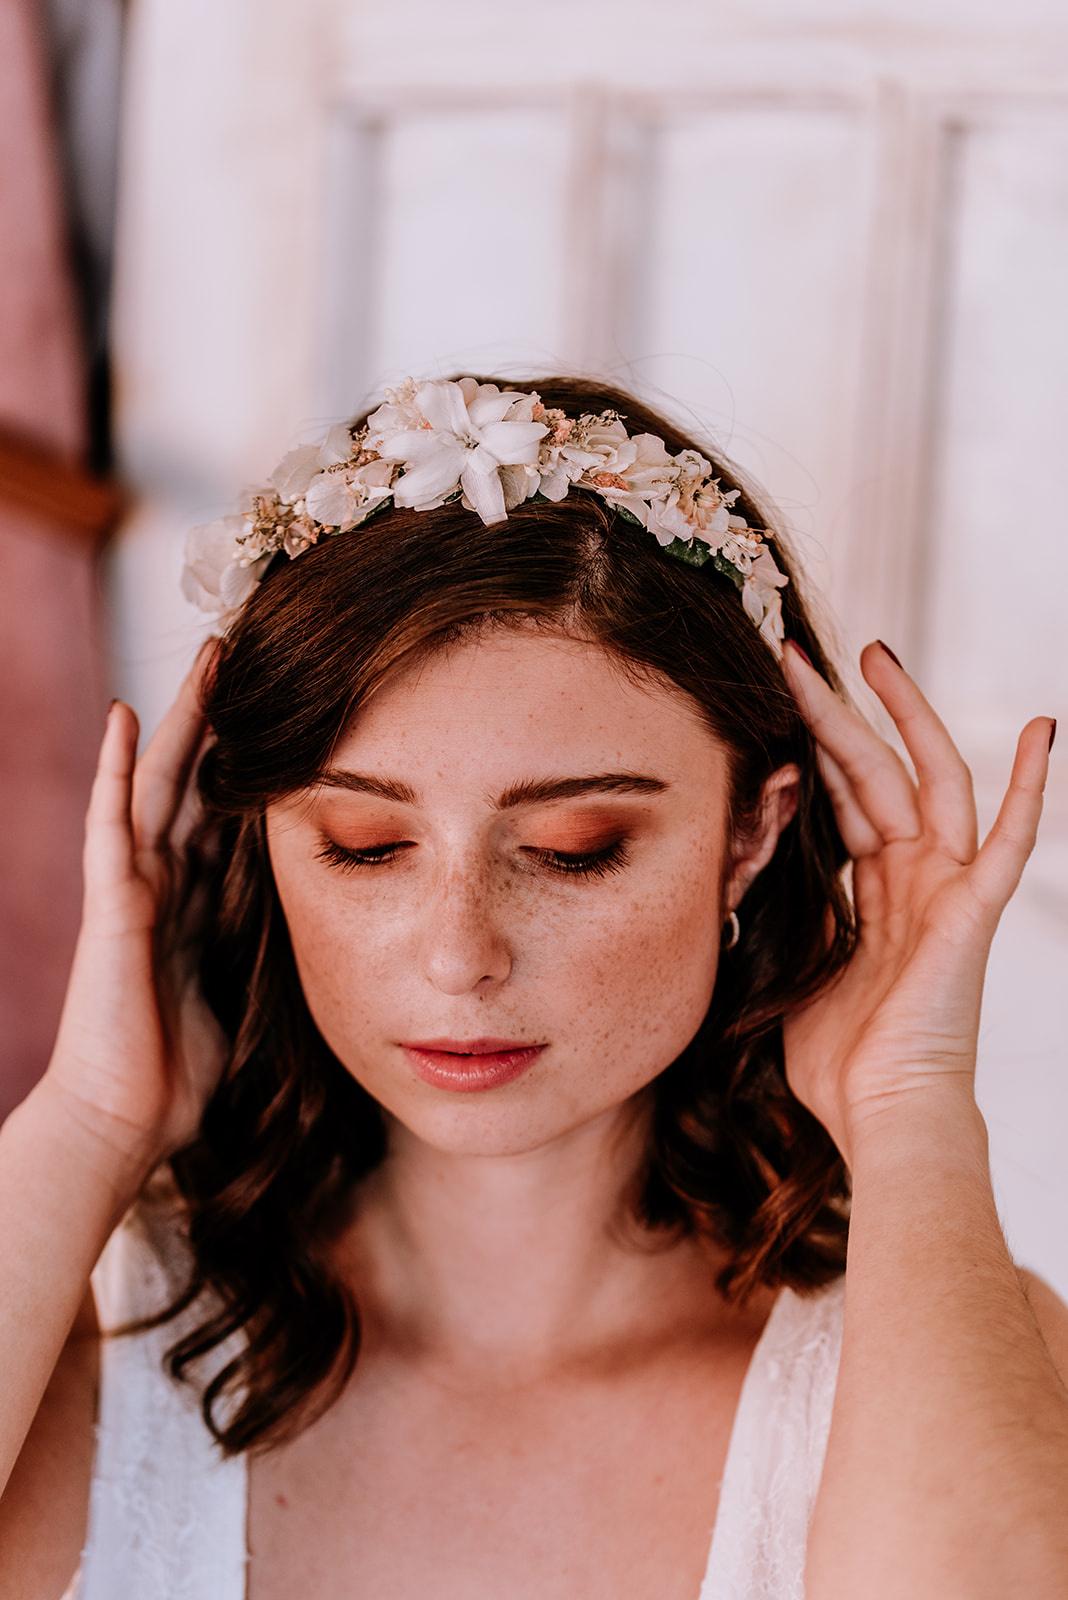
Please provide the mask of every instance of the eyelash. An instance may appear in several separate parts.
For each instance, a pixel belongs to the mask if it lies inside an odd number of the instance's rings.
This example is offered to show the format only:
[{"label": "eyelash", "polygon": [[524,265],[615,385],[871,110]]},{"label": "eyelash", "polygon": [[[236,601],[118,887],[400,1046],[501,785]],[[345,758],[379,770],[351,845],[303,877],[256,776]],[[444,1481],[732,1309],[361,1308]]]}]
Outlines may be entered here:
[{"label": "eyelash", "polygon": [[[601,877],[622,869],[629,861],[626,839],[619,839],[598,851],[576,854],[533,849],[529,852],[551,870],[567,876]],[[343,871],[386,864],[396,858],[399,845],[379,846],[367,851],[352,851],[324,838],[316,857]]]}]

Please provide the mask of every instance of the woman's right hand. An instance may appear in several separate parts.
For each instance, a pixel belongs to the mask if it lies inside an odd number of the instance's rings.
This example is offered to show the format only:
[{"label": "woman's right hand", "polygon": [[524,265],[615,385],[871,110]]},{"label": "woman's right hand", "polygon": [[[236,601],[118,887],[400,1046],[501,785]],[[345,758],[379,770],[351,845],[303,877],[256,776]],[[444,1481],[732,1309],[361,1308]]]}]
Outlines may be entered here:
[{"label": "woman's right hand", "polygon": [[209,736],[201,709],[201,689],[214,662],[217,640],[205,643],[139,761],[136,756],[139,725],[135,711],[120,699],[112,703],[103,736],[86,819],[83,859],[84,888],[81,924],[53,1053],[38,1088],[53,1096],[125,1166],[146,1176],[157,1163],[194,1137],[205,1105],[221,1074],[228,1047],[223,1032],[199,990],[198,968],[207,892],[189,844],[196,829],[201,861],[208,858],[212,842],[204,839],[202,808],[194,776]]}]

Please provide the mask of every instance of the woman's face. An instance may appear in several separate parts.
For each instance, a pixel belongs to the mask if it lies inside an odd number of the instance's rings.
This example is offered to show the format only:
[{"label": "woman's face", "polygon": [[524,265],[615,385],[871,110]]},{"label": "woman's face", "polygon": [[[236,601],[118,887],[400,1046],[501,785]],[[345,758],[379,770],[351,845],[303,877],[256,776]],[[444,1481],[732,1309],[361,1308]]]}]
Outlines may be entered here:
[{"label": "woman's face", "polygon": [[[336,749],[331,771],[360,775],[403,792],[396,798],[339,783],[303,792],[267,808],[268,852],[308,1006],[323,1037],[346,1068],[401,1124],[431,1145],[459,1153],[502,1154],[532,1149],[621,1106],[680,1054],[703,1020],[715,982],[722,924],[717,892],[725,840],[726,764],[723,749],[679,695],[627,683],[598,646],[514,628],[462,645],[392,681],[363,706]],[[463,1041],[492,1037],[546,1045],[518,1077],[478,1090],[444,1087],[421,1076],[404,1042],[444,1038]],[[764,863],[793,807],[792,766],[775,774],[768,826],[730,881],[729,909]],[[324,859],[320,851],[373,852],[396,845],[392,859],[356,865]],[[523,797],[522,786],[567,780],[573,792],[556,798]],[[603,855],[589,873],[561,870],[556,855]]]}]

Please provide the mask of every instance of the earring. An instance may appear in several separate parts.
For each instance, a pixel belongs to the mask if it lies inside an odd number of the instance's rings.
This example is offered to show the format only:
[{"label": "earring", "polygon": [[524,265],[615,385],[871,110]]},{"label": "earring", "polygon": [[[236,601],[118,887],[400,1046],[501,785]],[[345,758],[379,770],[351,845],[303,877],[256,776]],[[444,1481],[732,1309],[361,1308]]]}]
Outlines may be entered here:
[{"label": "earring", "polygon": [[729,923],[731,926],[731,936],[729,942],[721,944],[721,948],[725,950],[731,949],[737,944],[740,934],[740,924],[736,911],[732,910],[725,922],[725,926]]}]

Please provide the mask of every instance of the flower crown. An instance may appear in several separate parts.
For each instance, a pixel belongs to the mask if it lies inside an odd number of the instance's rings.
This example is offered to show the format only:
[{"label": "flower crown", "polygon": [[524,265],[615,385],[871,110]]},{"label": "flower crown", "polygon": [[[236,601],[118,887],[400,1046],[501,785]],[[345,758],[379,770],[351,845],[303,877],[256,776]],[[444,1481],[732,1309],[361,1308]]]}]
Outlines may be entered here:
[{"label": "flower crown", "polygon": [[473,379],[419,381],[408,376],[357,430],[338,422],[320,442],[289,451],[265,486],[246,490],[240,512],[189,530],[181,582],[183,596],[216,618],[215,633],[225,632],[279,549],[293,559],[322,538],[363,525],[390,503],[425,511],[456,499],[492,526],[527,499],[562,500],[571,485],[596,492],[628,519],[648,529],[667,553],[698,567],[708,560],[740,590],[743,608],[778,659],[782,654],[781,588],[788,583],[765,541],[772,530],[754,529],[730,509],[740,490],[723,493],[707,459],[688,447],[672,457],[659,437],[645,432],[629,436],[614,409],[570,418],[561,409],[545,407],[536,391],[503,390]]}]

